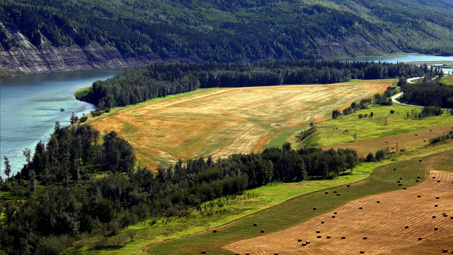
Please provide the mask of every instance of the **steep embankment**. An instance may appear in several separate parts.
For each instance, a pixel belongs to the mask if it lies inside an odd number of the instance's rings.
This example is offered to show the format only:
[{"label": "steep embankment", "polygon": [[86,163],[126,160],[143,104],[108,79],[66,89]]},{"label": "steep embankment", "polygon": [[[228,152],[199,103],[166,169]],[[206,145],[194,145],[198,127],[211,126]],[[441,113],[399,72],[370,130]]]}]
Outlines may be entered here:
[{"label": "steep embankment", "polygon": [[148,53],[141,56],[129,57],[123,55],[117,48],[108,45],[102,46],[98,45],[80,46],[76,44],[67,46],[52,46],[47,38],[42,36],[43,46],[34,46],[27,37],[18,30],[12,31],[6,29],[0,21],[0,28],[4,28],[6,37],[15,42],[17,46],[0,52],[0,71],[5,76],[9,76],[12,74],[19,74],[46,73],[98,69],[106,69],[126,67],[142,65],[169,60],[183,60],[185,59],[168,56],[164,59],[151,53]]},{"label": "steep embankment", "polygon": [[453,4],[451,0],[425,1],[395,0],[390,2],[385,0],[366,1],[352,0],[347,1],[323,0],[221,1],[217,0],[195,1],[146,1],[130,0],[126,1],[86,0],[71,1],[19,0],[2,0],[0,4],[0,70],[28,73],[128,66],[164,60],[190,60],[223,62],[250,61],[266,59],[305,59],[373,55],[386,53],[409,52],[452,55],[453,51],[450,41],[453,36]]}]

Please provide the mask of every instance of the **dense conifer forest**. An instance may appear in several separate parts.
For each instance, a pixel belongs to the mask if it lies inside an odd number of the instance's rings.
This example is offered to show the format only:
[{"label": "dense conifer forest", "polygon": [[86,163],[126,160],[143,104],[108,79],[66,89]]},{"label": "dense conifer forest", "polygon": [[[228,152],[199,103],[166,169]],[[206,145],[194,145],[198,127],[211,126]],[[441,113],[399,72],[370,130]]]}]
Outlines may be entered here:
[{"label": "dense conifer forest", "polygon": [[86,0],[71,1],[57,0],[2,0],[0,4],[0,50],[7,50],[20,45],[21,39],[9,34],[19,31],[35,46],[39,48],[77,45],[84,48],[89,45],[112,46],[119,50],[124,57],[135,57],[150,54],[163,59],[181,58],[199,61],[233,61],[292,58],[307,59],[336,56],[349,56],[378,55],[382,53],[413,52],[432,54],[453,54],[451,42],[453,27],[453,3],[449,0],[427,1],[397,0],[393,1],[377,0],[363,0],[339,1],[333,0],[231,1],[207,0],[203,1],[169,0],[153,1],[131,0],[112,1],[100,0],[96,1]]},{"label": "dense conifer forest", "polygon": [[78,95],[78,99],[98,105],[98,109],[134,104],[154,98],[192,91],[200,88],[227,87],[264,86],[286,84],[322,84],[344,82],[353,79],[378,79],[420,76],[424,75],[426,69],[414,65],[401,63],[397,64],[383,63],[351,62],[330,61],[286,60],[284,61],[271,61],[251,63],[236,63],[232,64],[212,63],[195,64],[191,63],[170,63],[154,64],[143,67],[130,68],[105,81],[99,81],[94,83],[88,93],[82,95]]},{"label": "dense conifer forest", "polygon": [[0,222],[0,254],[55,254],[71,244],[71,240],[81,233],[116,235],[120,229],[152,215],[156,216],[184,216],[190,208],[199,208],[201,203],[217,198],[235,194],[273,182],[292,182],[310,179],[329,179],[350,172],[360,160],[354,150],[344,149],[323,151],[319,149],[311,148],[294,151],[289,143],[280,148],[265,149],[262,153],[245,155],[237,154],[224,159],[201,158],[178,163],[168,168],[159,167],[156,174],[139,166],[135,168],[135,156],[132,147],[113,132],[103,136],[101,145],[98,132],[85,125],[61,128],[57,122],[55,132],[47,144],[38,143],[32,158],[28,154],[27,162],[20,173],[0,183],[1,190],[0,209],[4,213]]},{"label": "dense conifer forest", "polygon": [[438,81],[430,81],[414,84],[405,84],[400,87],[404,93],[400,100],[407,103],[412,104],[426,106],[436,106],[444,108],[453,108],[453,87],[443,84]]}]

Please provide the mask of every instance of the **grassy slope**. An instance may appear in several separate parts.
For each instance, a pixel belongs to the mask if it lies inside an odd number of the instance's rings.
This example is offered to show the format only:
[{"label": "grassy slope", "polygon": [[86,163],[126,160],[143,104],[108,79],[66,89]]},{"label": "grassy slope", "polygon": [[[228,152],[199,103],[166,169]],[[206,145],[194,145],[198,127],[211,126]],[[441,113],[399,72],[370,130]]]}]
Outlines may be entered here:
[{"label": "grassy slope", "polygon": [[[220,229],[214,234],[208,231],[200,234],[160,243],[151,247],[146,251],[155,254],[196,254],[204,250],[211,254],[232,254],[220,248],[224,245],[239,240],[255,237],[260,235],[260,230],[265,230],[267,233],[282,230],[300,223],[313,217],[330,211],[350,201],[363,197],[375,194],[396,190],[401,188],[396,183],[399,178],[403,176],[403,186],[408,187],[416,184],[415,180],[417,176],[421,176],[425,180],[432,166],[432,162],[437,162],[435,166],[436,170],[451,171],[450,165],[452,160],[443,160],[450,158],[453,152],[451,151],[442,152],[419,158],[419,157],[403,161],[391,163],[377,168],[371,176],[366,181],[355,184],[348,188],[344,186],[330,189],[330,191],[335,190],[342,195],[338,197],[329,192],[330,195],[325,195],[323,191],[300,196],[273,207],[238,220]],[[253,227],[253,223],[258,223],[260,227]],[[452,143],[449,143],[447,147],[451,148]],[[423,158],[423,162],[418,161]],[[315,206],[317,210],[312,210]]]},{"label": "grassy slope", "polygon": [[444,76],[441,80],[442,83],[448,85],[453,86],[453,75],[448,75],[450,76]]},{"label": "grassy slope", "polygon": [[[92,254],[130,254],[145,246],[154,244],[164,240],[177,238],[203,231],[213,227],[218,227],[265,209],[280,204],[289,199],[306,194],[351,183],[358,182],[367,178],[375,167],[384,164],[380,162],[378,163],[363,163],[354,169],[352,175],[342,176],[334,180],[326,180],[306,181],[298,183],[275,183],[255,189],[246,191],[243,195],[235,196],[219,199],[204,204],[200,207],[208,206],[208,211],[201,212],[194,210],[186,217],[179,218],[175,217],[171,218],[151,218],[122,230],[120,234],[125,236],[132,231],[136,234],[134,241],[130,243],[125,247],[117,250],[107,250],[93,251],[87,246],[79,250]],[[84,239],[85,244],[94,244],[99,241],[98,237]],[[76,249],[70,249],[65,252],[69,254],[76,252]],[[113,243],[116,237],[112,237],[111,240]],[[157,222],[151,226],[150,222]],[[212,215],[207,215],[208,212],[212,212]],[[216,204],[212,208],[210,204]]]},{"label": "grassy slope", "polygon": [[[424,120],[408,118],[406,113],[413,111],[419,112],[422,110],[412,107],[393,104],[392,106],[373,106],[368,109],[364,110],[345,116],[340,120],[334,120],[319,124],[319,138],[318,142],[320,146],[324,146],[336,144],[350,143],[354,141],[353,135],[356,134],[357,138],[356,141],[361,141],[390,136],[404,133],[408,133],[419,129],[433,127],[445,123],[453,121],[453,116],[445,114],[442,116],[425,118]],[[375,113],[373,118],[365,118],[359,119],[358,114],[366,114],[370,115],[371,112]],[[394,115],[390,114],[390,110],[395,110]]]}]

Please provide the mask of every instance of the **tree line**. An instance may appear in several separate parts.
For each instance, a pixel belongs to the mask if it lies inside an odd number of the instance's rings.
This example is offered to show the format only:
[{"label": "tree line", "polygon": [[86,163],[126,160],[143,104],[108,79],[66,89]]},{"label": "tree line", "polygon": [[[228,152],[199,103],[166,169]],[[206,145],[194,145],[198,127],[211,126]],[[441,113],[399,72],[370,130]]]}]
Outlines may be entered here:
[{"label": "tree line", "polygon": [[141,102],[154,98],[192,91],[201,88],[267,86],[285,84],[322,84],[344,82],[353,79],[383,79],[388,78],[420,76],[424,74],[424,68],[402,63],[395,64],[387,63],[298,60],[285,60],[264,62],[227,64],[219,63],[163,63],[128,69],[105,81],[98,81],[94,83],[87,94],[76,95],[78,99],[98,105],[100,110],[117,106],[124,106]]},{"label": "tree line", "polygon": [[156,174],[142,167],[135,167],[135,158],[132,147],[114,133],[105,134],[101,145],[98,132],[88,126],[70,127],[62,128],[57,125],[50,141],[46,145],[39,143],[36,147],[34,156],[29,158],[21,172],[0,184],[1,190],[5,193],[1,197],[0,204],[3,217],[0,223],[0,254],[56,254],[71,244],[79,234],[86,233],[94,235],[117,235],[120,229],[153,215],[162,216],[184,216],[193,208],[199,207],[203,202],[262,186],[272,182],[292,182],[313,179],[328,179],[349,173],[360,160],[354,150],[347,149],[327,150],[308,148],[294,151],[289,143],[280,148],[267,149],[258,154],[236,154],[224,159],[200,158],[177,163],[173,166],[167,168],[159,167]]},{"label": "tree line", "polygon": [[400,89],[405,93],[400,99],[401,102],[418,105],[427,106],[436,106],[444,108],[453,108],[453,87],[451,86],[445,85],[436,80],[437,81],[430,81],[413,84],[403,84]]}]

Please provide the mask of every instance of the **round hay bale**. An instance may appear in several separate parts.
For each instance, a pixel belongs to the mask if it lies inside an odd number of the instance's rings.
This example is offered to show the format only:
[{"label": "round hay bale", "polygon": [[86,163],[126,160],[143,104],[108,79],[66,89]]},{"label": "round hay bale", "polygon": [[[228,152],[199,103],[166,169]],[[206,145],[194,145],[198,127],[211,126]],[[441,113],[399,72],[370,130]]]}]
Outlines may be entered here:
[{"label": "round hay bale", "polygon": [[409,229],[410,227],[409,226],[405,226],[405,229]]},{"label": "round hay bale", "polygon": [[375,202],[379,204],[381,202],[379,201]]},{"label": "round hay bale", "polygon": [[214,230],[211,232],[216,233],[217,233],[217,230]]},{"label": "round hay bale", "polygon": [[420,162],[422,162],[421,158],[419,161]]},{"label": "round hay bale", "polygon": [[365,254],[365,251],[360,251],[360,254]]},{"label": "round hay bale", "polygon": [[417,195],[417,198],[421,198],[421,195]]},{"label": "round hay bale", "polygon": [[443,253],[448,253],[448,249],[443,249]]},{"label": "round hay bale", "polygon": [[426,140],[423,141],[426,142]]},{"label": "round hay bale", "polygon": [[438,180],[436,181],[439,183],[442,181]]},{"label": "round hay bale", "polygon": [[401,178],[400,176],[399,180],[403,180],[402,176]]},{"label": "round hay bale", "polygon": [[322,236],[318,235],[317,237],[318,239],[322,238]]},{"label": "round hay bale", "polygon": [[395,168],[392,170],[396,171],[398,169]]},{"label": "round hay bale", "polygon": [[435,206],[434,204],[434,207],[438,207],[437,203]]},{"label": "round hay bale", "polygon": [[418,183],[419,181],[417,178],[416,182]]},{"label": "round hay bale", "polygon": [[308,240],[307,239],[306,244],[310,244],[310,241]]},{"label": "round hay bale", "polygon": [[359,210],[362,210],[363,208],[364,207],[359,207]]},{"label": "round hay bale", "polygon": [[302,242],[302,239],[298,239],[298,242]]},{"label": "round hay bale", "polygon": [[337,212],[332,213],[335,215],[337,215]]},{"label": "round hay bale", "polygon": [[338,191],[334,191],[332,192],[336,194],[337,192]]},{"label": "round hay bale", "polygon": [[417,179],[420,179],[422,177],[418,176],[417,175]]},{"label": "round hay bale", "polygon": [[434,231],[438,231],[439,229],[438,228],[434,228]]},{"label": "round hay bale", "polygon": [[436,199],[440,199],[440,197],[436,197]]},{"label": "round hay bale", "polygon": [[330,236],[326,236],[326,239],[330,239],[332,237]]},{"label": "round hay bale", "polygon": [[341,237],[342,240],[346,239],[346,237],[342,236],[344,237]]},{"label": "round hay bale", "polygon": [[398,180],[397,183],[401,183],[402,182]]},{"label": "round hay bale", "polygon": [[266,231],[262,230],[261,229],[260,233],[264,233]]},{"label": "round hay bale", "polygon": [[326,191],[325,194],[329,194],[330,193]]},{"label": "round hay bale", "polygon": [[201,251],[201,254],[206,254],[206,251],[202,250],[204,251]]},{"label": "round hay bale", "polygon": [[453,216],[449,218],[451,219],[452,220],[453,220]]},{"label": "round hay bale", "polygon": [[398,183],[398,186],[402,186],[401,182],[399,185]]},{"label": "round hay bale", "polygon": [[331,217],[333,218],[337,217],[333,215]]},{"label": "round hay bale", "polygon": [[321,224],[324,224],[326,222],[322,221],[321,220]]},{"label": "round hay bale", "polygon": [[340,196],[340,194],[337,194],[337,196]]},{"label": "round hay bale", "polygon": [[319,229],[317,232],[316,230],[316,233],[320,233]]},{"label": "round hay bale", "polygon": [[306,246],[306,243],[302,243],[301,247],[302,246]]},{"label": "round hay bale", "polygon": [[435,179],[437,177],[433,176],[432,179]]},{"label": "round hay bale", "polygon": [[255,227],[259,225],[256,223],[254,223],[253,226],[255,226]]},{"label": "round hay bale", "polygon": [[317,210],[316,206],[315,208],[314,206],[313,210]]},{"label": "round hay bale", "polygon": [[347,187],[350,187],[352,185],[348,184]]},{"label": "round hay bale", "polygon": [[432,219],[435,219],[436,217],[437,216],[432,216]]},{"label": "round hay bale", "polygon": [[363,240],[367,240],[368,238],[367,237],[363,237]]},{"label": "round hay bale", "polygon": [[403,190],[407,190],[408,189],[404,187]]},{"label": "round hay bale", "polygon": [[418,241],[422,241],[424,239],[420,237],[419,236]]}]

